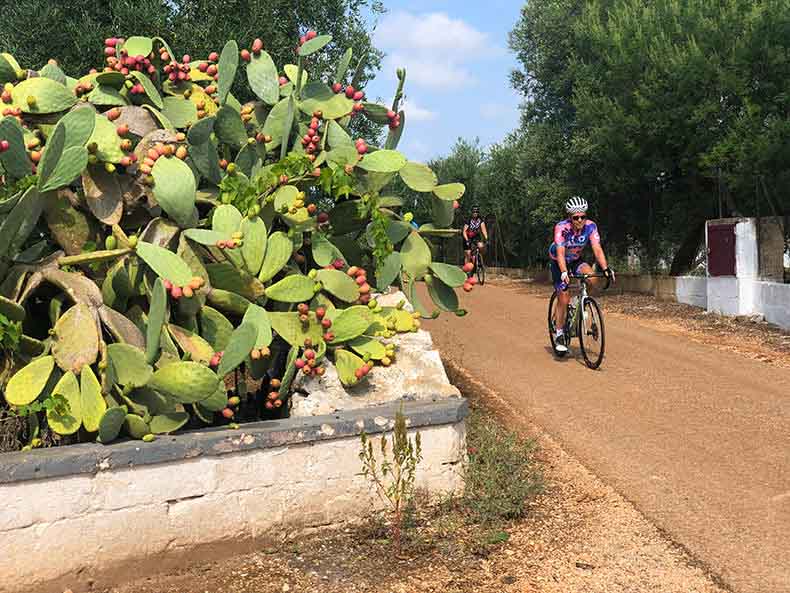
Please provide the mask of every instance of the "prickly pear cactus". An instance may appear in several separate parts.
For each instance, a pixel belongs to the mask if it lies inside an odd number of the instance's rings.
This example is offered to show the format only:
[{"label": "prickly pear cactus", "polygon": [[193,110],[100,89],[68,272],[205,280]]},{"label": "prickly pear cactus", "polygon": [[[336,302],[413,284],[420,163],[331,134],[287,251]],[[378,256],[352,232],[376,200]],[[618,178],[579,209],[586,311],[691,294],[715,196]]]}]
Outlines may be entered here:
[{"label": "prickly pear cactus", "polygon": [[[205,57],[175,56],[164,40],[137,36],[106,39],[103,66],[87,73],[64,73],[53,60],[38,72],[19,67],[12,56],[0,56],[0,319],[20,335],[3,341],[2,406],[14,413],[37,414],[55,435],[74,435],[107,443],[120,436],[150,441],[157,435],[195,426],[281,417],[288,413],[292,384],[298,375],[323,376],[327,359],[334,363],[345,386],[360,384],[377,367],[395,363],[395,347],[389,337],[419,329],[419,319],[446,311],[463,315],[455,290],[473,286],[461,268],[433,261],[436,238],[450,236],[453,209],[465,191],[461,183],[440,184],[430,167],[410,160],[397,149],[406,120],[400,105],[407,73],[401,69],[392,106],[369,102],[348,75],[354,52],[346,51],[331,80],[317,80],[309,72],[332,37],[309,31],[300,36],[292,64],[276,65],[259,38],[242,49],[235,40]],[[398,178],[411,189],[432,195],[435,217],[417,226],[391,189]],[[381,147],[352,136],[350,121],[360,116],[389,129]],[[378,305],[375,296],[395,286],[410,296],[418,313]],[[230,93],[237,78],[245,78],[258,100],[242,105]],[[423,281],[434,306],[419,302],[416,285]]]}]

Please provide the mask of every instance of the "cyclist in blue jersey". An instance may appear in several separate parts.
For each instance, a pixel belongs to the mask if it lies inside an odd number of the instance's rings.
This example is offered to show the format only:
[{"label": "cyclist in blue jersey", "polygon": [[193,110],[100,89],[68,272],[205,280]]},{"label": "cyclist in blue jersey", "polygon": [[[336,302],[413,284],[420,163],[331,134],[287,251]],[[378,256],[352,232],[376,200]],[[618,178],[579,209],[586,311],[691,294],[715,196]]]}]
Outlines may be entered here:
[{"label": "cyclist in blue jersey", "polygon": [[[582,253],[588,244],[592,247],[593,253],[600,268],[613,284],[615,280],[614,271],[609,267],[602,247],[597,225],[587,218],[588,203],[583,198],[576,196],[569,199],[565,206],[569,216],[566,220],[558,222],[554,228],[554,240],[549,249],[553,284],[558,296],[558,305],[556,311],[556,351],[567,352],[567,347],[565,343],[564,330],[568,305],[570,301],[569,284],[569,268],[576,274],[588,274],[593,273],[592,267],[581,260]],[[594,285],[595,279],[589,281]]]}]

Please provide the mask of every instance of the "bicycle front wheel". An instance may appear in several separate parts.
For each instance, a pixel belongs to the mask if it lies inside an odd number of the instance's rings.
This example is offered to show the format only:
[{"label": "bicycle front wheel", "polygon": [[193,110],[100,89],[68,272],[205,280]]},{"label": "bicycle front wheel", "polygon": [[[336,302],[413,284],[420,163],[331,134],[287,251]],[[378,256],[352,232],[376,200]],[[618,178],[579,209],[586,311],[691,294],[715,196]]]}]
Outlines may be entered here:
[{"label": "bicycle front wheel", "polygon": [[605,333],[603,317],[597,302],[592,298],[586,298],[583,305],[583,310],[579,316],[578,335],[581,349],[585,362],[590,369],[598,369],[604,359],[605,345]]},{"label": "bicycle front wheel", "polygon": [[485,284],[485,266],[482,255],[478,250],[477,254],[476,267],[476,271],[478,282],[481,286]]}]

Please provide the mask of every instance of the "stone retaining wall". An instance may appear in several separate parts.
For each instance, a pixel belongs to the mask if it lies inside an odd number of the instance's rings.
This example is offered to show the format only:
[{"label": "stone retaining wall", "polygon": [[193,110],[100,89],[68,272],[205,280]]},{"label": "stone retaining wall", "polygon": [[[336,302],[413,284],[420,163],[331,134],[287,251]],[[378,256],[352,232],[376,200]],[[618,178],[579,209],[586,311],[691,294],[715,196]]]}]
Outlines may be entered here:
[{"label": "stone retaining wall", "polygon": [[[109,571],[151,564],[150,559],[160,559],[160,568],[168,556],[210,544],[256,540],[288,530],[325,525],[362,516],[379,502],[359,473],[360,431],[376,434],[391,430],[400,402],[327,415],[247,424],[236,430],[212,429],[160,438],[151,444],[132,440],[111,445],[86,444],[0,456],[0,551],[0,592],[60,592],[69,587],[76,592],[101,585]],[[463,487],[460,472],[465,456],[466,401],[457,397],[402,402],[410,432],[421,431],[424,459],[419,468],[417,485],[435,493],[456,491]]]}]

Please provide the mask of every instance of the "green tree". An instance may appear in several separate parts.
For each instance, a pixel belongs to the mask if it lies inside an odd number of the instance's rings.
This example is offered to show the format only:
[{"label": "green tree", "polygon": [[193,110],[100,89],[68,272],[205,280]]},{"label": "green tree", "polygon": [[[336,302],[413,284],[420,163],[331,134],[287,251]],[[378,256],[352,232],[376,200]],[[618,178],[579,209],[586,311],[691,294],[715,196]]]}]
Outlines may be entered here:
[{"label": "green tree", "polygon": [[[380,0],[327,0],[320,2],[296,2],[290,0],[82,0],[64,2],[57,0],[19,0],[6,6],[0,24],[0,50],[12,53],[24,67],[39,68],[55,55],[66,73],[83,73],[102,64],[103,38],[133,31],[139,35],[164,37],[179,56],[185,53],[203,58],[213,51],[220,51],[227,39],[236,39],[242,47],[260,37],[276,64],[294,63],[298,37],[310,28],[333,36],[333,43],[313,58],[318,62],[310,65],[311,72],[329,80],[341,55],[350,46],[355,54],[348,76],[349,83],[359,67],[359,86],[363,86],[380,67],[382,54],[372,44],[370,22],[385,11]],[[246,86],[239,81],[234,90],[240,100],[251,99]]]},{"label": "green tree", "polygon": [[762,214],[787,212],[788,202],[779,198],[788,181],[788,97],[790,93],[790,5],[782,1],[727,0],[723,2],[660,0],[648,3],[637,0],[529,0],[510,38],[522,68],[512,75],[512,83],[526,98],[522,124],[524,149],[519,168],[525,190],[524,200],[548,216],[569,193],[580,193],[591,198],[610,245],[623,251],[630,246],[640,247],[650,263],[673,256],[673,272],[682,272],[697,252],[705,219],[718,215],[719,188],[726,185],[725,213]]}]

